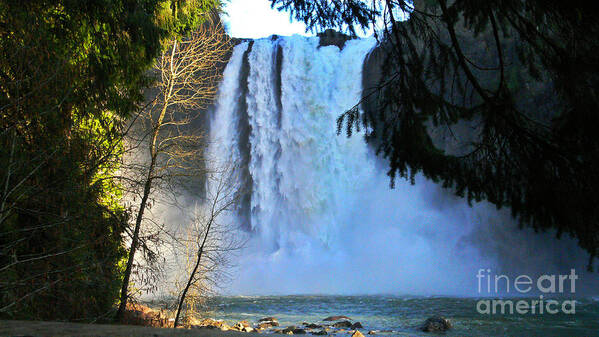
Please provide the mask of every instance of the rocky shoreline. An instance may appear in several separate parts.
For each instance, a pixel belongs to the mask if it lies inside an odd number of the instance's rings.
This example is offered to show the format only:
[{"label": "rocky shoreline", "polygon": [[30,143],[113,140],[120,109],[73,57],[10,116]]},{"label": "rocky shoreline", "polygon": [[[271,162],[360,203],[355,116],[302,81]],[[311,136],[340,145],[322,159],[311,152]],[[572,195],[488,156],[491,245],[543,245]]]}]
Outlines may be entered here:
[{"label": "rocky shoreline", "polygon": [[[225,321],[208,318],[197,320],[191,319],[187,321],[186,327],[192,329],[217,329],[223,331],[233,331],[251,333],[267,333],[276,334],[299,335],[309,334],[314,335],[328,335],[347,334],[353,337],[363,337],[366,335],[392,334],[396,331],[388,330],[365,330],[361,322],[352,320],[350,317],[340,315],[338,316],[330,316],[317,323],[302,322],[301,324],[282,327],[276,317],[264,317],[253,323],[243,320],[238,322],[232,326],[227,325]],[[451,322],[446,318],[439,316],[434,316],[429,318],[423,323],[419,329],[424,332],[443,332],[452,328]]]},{"label": "rocky shoreline", "polygon": [[[360,337],[367,335],[393,335],[400,332],[391,330],[367,330],[362,323],[344,315],[329,316],[315,322],[303,322],[292,325],[281,325],[276,317],[271,316],[257,319],[253,322],[242,320],[230,325],[226,321],[212,318],[203,318],[187,317],[183,319],[181,325],[173,329],[174,320],[170,311],[164,309],[158,310],[139,304],[129,304],[127,309],[124,321],[125,325],[111,325],[58,322],[12,321],[0,321],[0,336],[32,336],[36,337],[49,336],[146,336],[162,336],[166,337],[185,336],[242,336],[246,333],[298,335],[313,335],[320,336],[324,335]],[[446,331],[452,328],[451,322],[446,318],[439,316],[434,316],[427,319],[418,329],[423,332],[437,333]]]},{"label": "rocky shoreline", "polygon": [[[374,330],[366,331],[360,322],[355,322],[347,316],[330,316],[317,323],[304,322],[296,326],[292,325],[284,327],[280,326],[278,320],[274,317],[265,317],[253,323],[244,320],[230,326],[223,321],[209,318],[200,320],[188,319],[185,325],[176,329],[145,326],[125,325],[92,324],[61,322],[21,321],[0,321],[0,336],[19,336],[42,337],[48,336],[61,337],[75,336],[116,337],[124,336],[137,337],[145,336],[160,337],[172,337],[187,336],[192,337],[217,336],[242,336],[246,333],[301,335],[335,335],[357,337],[365,337],[365,335],[393,335],[397,331],[387,330]],[[442,332],[452,328],[449,320],[439,316],[435,316],[426,320],[420,330],[426,332]]]},{"label": "rocky shoreline", "polygon": [[[177,328],[184,328],[194,330],[198,329],[216,331],[231,331],[247,333],[256,333],[298,335],[308,334],[313,335],[349,335],[353,337],[358,337],[366,335],[388,335],[397,332],[390,330],[366,330],[362,323],[344,315],[327,316],[318,322],[299,322],[294,325],[282,326],[277,318],[272,316],[260,318],[253,322],[242,320],[230,325],[223,319],[186,317],[182,320],[182,324]],[[174,320],[168,311],[153,309],[140,304],[132,304],[128,309],[126,317],[126,323],[131,324],[167,328],[172,328]],[[423,332],[443,332],[452,328],[451,322],[446,318],[439,316],[432,316],[422,323],[418,329]]]},{"label": "rocky shoreline", "polygon": [[[222,320],[217,320],[209,318],[198,321],[190,321],[189,328],[204,329],[202,328],[213,329],[219,329],[222,331],[228,331],[230,330],[242,332],[268,333],[294,335],[302,334],[323,335],[342,333],[347,333],[355,337],[364,336],[360,329],[364,326],[359,322],[352,322],[351,318],[344,316],[333,316],[323,319],[321,323],[313,323],[303,322],[297,325],[292,325],[284,327],[280,326],[278,319],[274,317],[265,317],[252,324],[246,320],[240,321],[233,326],[229,326]],[[372,335],[376,333],[374,330],[367,332]]]}]

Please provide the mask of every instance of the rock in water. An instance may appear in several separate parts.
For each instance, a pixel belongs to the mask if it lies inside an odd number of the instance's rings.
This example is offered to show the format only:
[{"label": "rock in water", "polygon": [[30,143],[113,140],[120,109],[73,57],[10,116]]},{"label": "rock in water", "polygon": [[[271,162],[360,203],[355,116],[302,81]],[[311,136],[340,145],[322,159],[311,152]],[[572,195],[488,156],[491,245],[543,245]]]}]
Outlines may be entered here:
[{"label": "rock in water", "polygon": [[300,328],[297,328],[293,330],[293,334],[306,334],[306,331],[305,330]]},{"label": "rock in water", "polygon": [[424,323],[421,328],[422,331],[427,332],[443,332],[448,330],[452,328],[452,326],[449,320],[441,316],[435,315],[435,316],[428,318]]},{"label": "rock in water", "polygon": [[350,321],[344,320],[346,321],[341,321],[333,324],[332,326],[336,328],[348,328],[352,327],[352,323]]},{"label": "rock in water", "polygon": [[370,330],[368,333],[368,335],[373,335],[377,333],[373,330]]},{"label": "rock in water", "polygon": [[355,330],[353,334],[352,333],[351,337],[365,337],[359,330]]},{"label": "rock in water", "polygon": [[284,334],[293,334],[295,329],[298,327],[295,326],[290,326],[286,328],[281,331]]},{"label": "rock in water", "polygon": [[355,322],[357,323],[352,324],[350,328],[353,330],[359,329],[363,328],[362,324],[359,322]]},{"label": "rock in water", "polygon": [[275,321],[265,321],[258,324],[258,326],[259,329],[267,329],[272,327],[279,326],[279,323]]},{"label": "rock in water", "polygon": [[312,323],[308,323],[304,322],[303,324],[306,328],[313,329],[321,329],[323,328],[322,325],[320,325]]},{"label": "rock in water", "polygon": [[237,323],[231,328],[233,330],[242,331],[249,332],[245,330],[252,329],[250,324],[246,321],[241,321]]},{"label": "rock in water", "polygon": [[335,321],[344,319],[349,320],[351,320],[352,319],[346,316],[341,315],[339,316],[330,316],[322,320],[325,321]]},{"label": "rock in water", "polygon": [[189,321],[192,326],[196,326],[206,328],[220,328],[223,326],[224,322],[222,321],[209,318],[202,319],[201,321],[198,321],[192,318],[189,318]]},{"label": "rock in water", "polygon": [[273,317],[265,317],[258,320],[259,324],[258,325],[258,329],[267,329],[273,327],[279,326],[279,323],[277,318]]},{"label": "rock in water", "polygon": [[277,322],[278,324],[278,319],[274,317],[264,317],[266,318],[259,319],[258,323],[259,322]]},{"label": "rock in water", "polygon": [[314,332],[311,334],[316,335],[328,335],[328,333],[324,330],[319,330],[321,331]]}]

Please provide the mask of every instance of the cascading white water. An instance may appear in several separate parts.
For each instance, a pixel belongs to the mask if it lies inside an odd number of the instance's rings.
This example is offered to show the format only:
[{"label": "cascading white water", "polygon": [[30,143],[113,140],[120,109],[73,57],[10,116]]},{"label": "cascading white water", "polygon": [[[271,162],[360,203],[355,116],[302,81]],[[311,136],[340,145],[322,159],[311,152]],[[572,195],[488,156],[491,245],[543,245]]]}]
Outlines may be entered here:
[{"label": "cascading white water", "polygon": [[[333,46],[318,48],[318,40],[296,36],[274,43],[269,40],[257,40],[249,56],[250,70],[248,80],[248,113],[251,130],[250,140],[251,148],[250,172],[253,182],[251,205],[252,215],[252,228],[256,230],[265,242],[274,243],[279,247],[302,249],[302,235],[317,239],[324,244],[331,244],[348,204],[352,202],[358,182],[368,173],[369,167],[365,164],[366,146],[358,137],[350,139],[335,136],[335,120],[338,114],[356,103],[361,91],[361,70],[363,57],[373,45],[373,40],[353,41],[340,53],[338,48]],[[281,69],[281,112],[277,111],[274,82],[270,81],[275,66],[272,58],[279,44],[282,49],[283,59]]]},{"label": "cascading white water", "polygon": [[372,39],[349,40],[341,51],[337,46],[319,46],[318,38],[294,36],[275,39],[262,39],[237,45],[226,68],[211,126],[211,153],[220,161],[232,160],[245,165],[250,196],[246,206],[249,217],[237,219],[252,235],[238,262],[239,267],[229,292],[235,294],[360,293],[383,293],[468,295],[477,294],[476,273],[479,268],[496,268],[496,259],[481,254],[473,232],[482,223],[489,228],[510,220],[506,212],[499,212],[483,202],[470,207],[465,201],[449,197],[434,184],[419,176],[415,186],[403,180],[397,180],[395,189],[391,190],[385,169],[359,134],[350,138],[336,134],[336,118],[359,101],[362,88],[362,67],[364,58],[376,42]]}]

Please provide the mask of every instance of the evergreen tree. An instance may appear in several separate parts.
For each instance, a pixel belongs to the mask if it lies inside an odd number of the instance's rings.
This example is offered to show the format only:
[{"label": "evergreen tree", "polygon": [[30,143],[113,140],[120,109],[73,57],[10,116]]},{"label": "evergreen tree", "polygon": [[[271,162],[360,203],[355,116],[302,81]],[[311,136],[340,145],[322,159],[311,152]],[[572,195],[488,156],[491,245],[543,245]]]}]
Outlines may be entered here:
[{"label": "evergreen tree", "polygon": [[195,28],[219,1],[148,0],[48,1],[41,0],[23,1],[2,0],[0,7],[0,317],[38,319],[91,320],[108,319],[117,300],[126,254],[122,242],[128,215],[120,205],[120,186],[107,178],[117,169],[121,154],[124,121],[143,101],[142,91],[152,81],[147,72],[167,41]]},{"label": "evergreen tree", "polygon": [[[535,230],[555,229],[559,237],[563,232],[575,237],[590,256],[589,269],[599,250],[599,212],[596,206],[599,202],[599,138],[595,136],[599,117],[599,54],[599,27],[595,22],[598,12],[594,5],[585,1],[497,0],[490,1],[456,0],[405,1],[401,0],[370,1],[348,0],[272,0],[273,7],[289,10],[295,18],[305,22],[309,29],[338,28],[354,34],[357,29],[382,22],[385,28],[377,34],[379,45],[371,57],[380,60],[381,68],[377,83],[365,88],[362,113],[357,106],[341,115],[338,121],[338,131],[345,130],[349,136],[353,130],[365,127],[366,138],[389,163],[389,174],[392,186],[396,176],[411,179],[419,172],[472,201],[488,200],[499,208],[507,205],[522,226],[532,226]],[[442,133],[447,135],[445,142],[439,140]]]}]

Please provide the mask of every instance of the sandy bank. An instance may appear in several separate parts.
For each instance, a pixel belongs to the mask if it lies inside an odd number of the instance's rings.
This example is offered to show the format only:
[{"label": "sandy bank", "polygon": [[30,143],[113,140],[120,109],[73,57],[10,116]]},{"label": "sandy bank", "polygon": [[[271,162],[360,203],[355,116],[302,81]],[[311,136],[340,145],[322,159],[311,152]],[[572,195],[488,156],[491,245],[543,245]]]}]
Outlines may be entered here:
[{"label": "sandy bank", "polygon": [[217,329],[176,329],[144,327],[140,326],[122,325],[91,324],[60,322],[26,321],[8,321],[0,320],[0,336],[21,336],[44,337],[48,336],[65,337],[69,336],[120,337],[178,337],[182,336],[195,337],[213,336],[217,337],[226,336],[243,336],[248,337],[248,333],[232,331],[221,331]]}]

